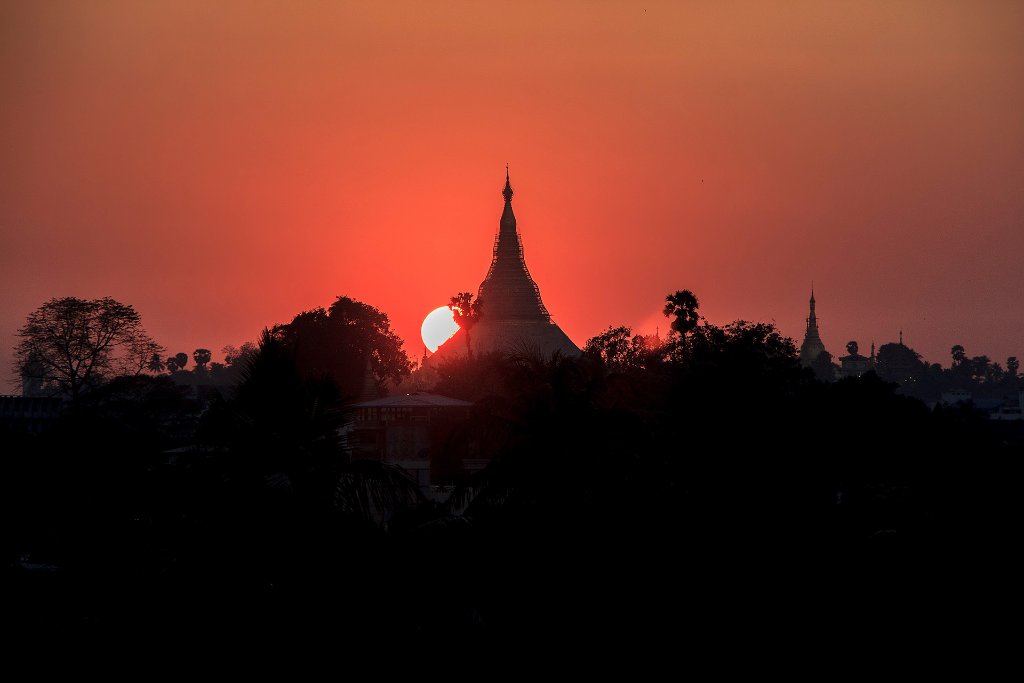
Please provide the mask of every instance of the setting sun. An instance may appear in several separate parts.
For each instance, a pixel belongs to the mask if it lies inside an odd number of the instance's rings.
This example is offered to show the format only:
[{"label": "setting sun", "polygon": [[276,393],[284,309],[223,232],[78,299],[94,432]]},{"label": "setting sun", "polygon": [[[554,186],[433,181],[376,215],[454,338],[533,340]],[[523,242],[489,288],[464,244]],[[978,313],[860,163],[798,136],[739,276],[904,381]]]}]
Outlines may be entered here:
[{"label": "setting sun", "polygon": [[443,306],[435,309],[425,317],[421,327],[421,334],[424,344],[432,353],[436,351],[438,347],[449,339],[460,329],[454,319],[451,307]]}]

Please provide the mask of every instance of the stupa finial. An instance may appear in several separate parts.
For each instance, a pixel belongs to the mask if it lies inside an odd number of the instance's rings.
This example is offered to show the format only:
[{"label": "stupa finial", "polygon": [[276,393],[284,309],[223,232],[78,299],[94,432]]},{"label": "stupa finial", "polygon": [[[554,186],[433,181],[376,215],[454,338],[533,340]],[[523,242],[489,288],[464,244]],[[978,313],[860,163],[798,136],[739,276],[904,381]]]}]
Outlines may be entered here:
[{"label": "stupa finial", "polygon": [[510,182],[509,176],[508,163],[506,165],[506,183],[502,193],[507,203],[512,201],[513,191]]}]

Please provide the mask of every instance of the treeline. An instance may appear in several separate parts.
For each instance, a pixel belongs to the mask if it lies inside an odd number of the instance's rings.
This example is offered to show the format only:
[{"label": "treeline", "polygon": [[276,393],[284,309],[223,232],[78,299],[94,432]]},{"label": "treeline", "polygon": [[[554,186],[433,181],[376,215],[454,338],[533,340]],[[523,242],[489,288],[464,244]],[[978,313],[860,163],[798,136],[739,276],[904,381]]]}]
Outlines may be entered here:
[{"label": "treeline", "polygon": [[164,376],[122,377],[81,395],[52,434],[5,436],[4,517],[13,534],[5,541],[6,571],[19,596],[3,618],[46,634],[181,634],[213,638],[224,632],[253,637],[370,639],[463,638],[586,638],[597,643],[635,637],[687,642],[687,648],[739,647],[786,633],[807,645],[860,634],[947,632],[977,620],[1014,577],[1022,511],[1016,488],[1023,451],[1019,424],[993,424],[965,408],[932,410],[874,374],[823,384],[797,362],[793,342],[768,323],[709,324],[691,292],[666,297],[671,330],[665,339],[648,339],[616,327],[590,341],[581,357],[478,353],[436,367],[432,391],[473,401],[475,407],[436,444],[438,461],[488,460],[486,469],[451,480],[457,486],[445,503],[432,502],[394,466],[353,459],[343,437],[353,399],[408,377],[411,367],[383,312],[347,298],[264,332],[232,395],[201,405]]},{"label": "treeline", "polygon": [[[1007,357],[1005,368],[985,355],[968,357],[964,347],[958,344],[951,347],[951,363],[949,368],[924,360],[922,355],[901,342],[883,343],[874,359],[873,371],[884,380],[898,384],[901,392],[931,403],[941,400],[944,394],[968,394],[973,399],[996,399],[1016,394],[1022,388],[1018,357],[1014,356]],[[819,379],[830,381],[842,375],[842,367],[833,362],[833,356],[825,350],[810,365]],[[846,345],[851,354],[856,354],[858,344],[852,341]],[[860,356],[861,361],[869,360]]]}]

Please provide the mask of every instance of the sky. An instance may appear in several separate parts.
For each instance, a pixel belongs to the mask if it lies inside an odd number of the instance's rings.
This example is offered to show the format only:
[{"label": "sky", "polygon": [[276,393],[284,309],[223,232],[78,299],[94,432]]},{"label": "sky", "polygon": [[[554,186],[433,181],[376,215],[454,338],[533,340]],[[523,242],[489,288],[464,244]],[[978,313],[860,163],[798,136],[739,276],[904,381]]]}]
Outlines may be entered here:
[{"label": "sky", "polygon": [[509,165],[527,264],[555,321],[579,346],[612,324],[647,333],[668,327],[660,312],[666,293],[693,290],[707,319],[719,325],[737,319],[772,322],[800,344],[813,280],[822,339],[836,357],[848,341],[904,341],[930,361],[948,366],[953,343],[998,361],[1024,353],[1024,2],[653,2],[188,2],[0,2],[0,372],[9,378],[15,335],[29,313],[54,296],[112,297],[136,307],[147,330],[171,353],[236,344],[256,339],[260,330],[345,294],[385,311],[414,359],[424,353],[418,330],[425,315],[460,291],[476,291],[486,272],[501,211],[505,164]]}]

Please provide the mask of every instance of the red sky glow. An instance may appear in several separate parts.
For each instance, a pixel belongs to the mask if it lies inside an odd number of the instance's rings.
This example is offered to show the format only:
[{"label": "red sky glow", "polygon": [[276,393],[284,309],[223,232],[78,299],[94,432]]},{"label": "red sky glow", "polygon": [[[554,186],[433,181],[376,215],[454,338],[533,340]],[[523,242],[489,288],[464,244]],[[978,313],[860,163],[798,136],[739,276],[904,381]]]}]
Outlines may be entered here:
[{"label": "red sky glow", "polygon": [[242,344],[268,326],[346,294],[386,311],[413,358],[421,356],[420,326],[425,315],[460,291],[475,291],[486,274],[502,204],[505,162],[509,164],[527,263],[556,322],[579,345],[611,324],[653,333],[666,293],[691,288],[711,321],[766,320],[800,342],[813,279],[823,341],[835,356],[854,338],[862,347],[903,338],[928,360],[948,365],[953,343],[1003,363],[1008,355],[1024,356],[1024,4],[1017,2],[563,2],[553,3],[137,2],[0,2],[0,368],[8,376],[16,334],[26,315],[53,296],[112,297],[136,306],[148,331],[172,353]]}]

